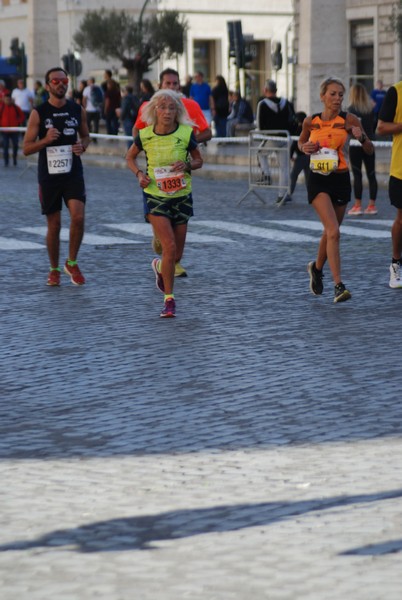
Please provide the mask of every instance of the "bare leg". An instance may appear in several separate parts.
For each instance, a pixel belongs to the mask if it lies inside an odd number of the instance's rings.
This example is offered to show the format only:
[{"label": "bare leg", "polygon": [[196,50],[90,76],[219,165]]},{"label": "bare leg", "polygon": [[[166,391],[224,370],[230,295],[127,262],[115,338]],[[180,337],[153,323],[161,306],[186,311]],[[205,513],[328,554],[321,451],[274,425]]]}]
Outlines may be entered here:
[{"label": "bare leg", "polygon": [[47,215],[47,235],[46,240],[48,253],[51,267],[56,269],[59,265],[60,240],[61,218],[61,211]]},{"label": "bare leg", "polygon": [[397,209],[397,214],[391,229],[392,237],[392,246],[393,258],[397,260],[401,260],[402,248],[402,209]]},{"label": "bare leg", "polygon": [[85,215],[85,205],[82,201],[76,200],[68,200],[68,207],[70,214],[71,221],[70,226],[69,251],[69,260],[76,261],[83,237],[84,233]]},{"label": "bare leg", "polygon": [[162,246],[162,253],[161,272],[165,289],[165,294],[172,294],[174,285],[174,277],[176,253],[176,247],[174,230],[169,219],[161,216],[156,216],[149,214],[148,218],[153,228],[154,234],[160,241]]},{"label": "bare leg", "polygon": [[183,255],[186,238],[187,230],[187,224],[182,224],[174,227],[174,234],[176,246],[176,252],[175,261],[178,262],[180,261]]},{"label": "bare leg", "polygon": [[334,207],[329,196],[324,193],[319,193],[312,203],[324,227],[324,232],[320,241],[316,263],[317,270],[322,268],[327,258],[328,260],[335,286],[341,281],[341,265],[339,248],[340,234],[340,225],[346,212],[346,206],[338,206]]}]

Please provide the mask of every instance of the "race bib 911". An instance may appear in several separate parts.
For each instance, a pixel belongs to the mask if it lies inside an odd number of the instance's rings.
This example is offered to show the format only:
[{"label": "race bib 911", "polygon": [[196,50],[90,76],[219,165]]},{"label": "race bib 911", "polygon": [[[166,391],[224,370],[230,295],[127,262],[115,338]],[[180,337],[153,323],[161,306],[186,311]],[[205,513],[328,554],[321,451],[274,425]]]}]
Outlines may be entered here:
[{"label": "race bib 911", "polygon": [[324,175],[328,175],[332,172],[337,170],[339,161],[338,154],[337,150],[332,149],[328,148],[321,148],[318,152],[310,155],[310,169],[314,172],[319,173]]}]

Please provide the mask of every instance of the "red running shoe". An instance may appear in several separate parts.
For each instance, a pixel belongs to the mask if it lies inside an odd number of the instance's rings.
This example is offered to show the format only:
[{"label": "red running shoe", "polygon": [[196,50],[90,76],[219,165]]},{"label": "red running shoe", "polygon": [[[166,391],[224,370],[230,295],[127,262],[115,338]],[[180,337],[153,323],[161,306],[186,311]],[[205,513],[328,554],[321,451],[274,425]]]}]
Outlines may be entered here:
[{"label": "red running shoe", "polygon": [[165,301],[164,307],[160,315],[160,317],[165,318],[171,318],[176,316],[176,312],[175,301],[173,298],[170,298]]},{"label": "red running shoe", "polygon": [[67,261],[66,262],[64,268],[64,272],[68,275],[69,275],[73,284],[78,286],[81,285],[85,284],[85,278],[81,272],[77,264],[73,266],[69,265]]},{"label": "red running shoe", "polygon": [[49,286],[60,286],[60,275],[61,275],[59,270],[50,270],[48,275],[47,284]]}]

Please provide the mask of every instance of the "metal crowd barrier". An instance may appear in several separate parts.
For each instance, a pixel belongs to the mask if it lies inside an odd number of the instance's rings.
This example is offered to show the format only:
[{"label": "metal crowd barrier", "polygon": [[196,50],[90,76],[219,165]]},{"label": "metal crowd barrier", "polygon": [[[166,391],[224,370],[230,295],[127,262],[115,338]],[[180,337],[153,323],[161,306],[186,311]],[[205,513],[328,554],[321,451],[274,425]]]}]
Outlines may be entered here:
[{"label": "metal crowd barrier", "polygon": [[239,200],[238,205],[251,193],[254,193],[261,202],[265,204],[265,200],[258,194],[257,189],[269,188],[277,190],[279,199],[278,206],[284,203],[287,194],[290,194],[290,150],[292,142],[292,138],[287,131],[280,130],[258,131],[252,130],[249,134],[249,188],[245,195]]}]

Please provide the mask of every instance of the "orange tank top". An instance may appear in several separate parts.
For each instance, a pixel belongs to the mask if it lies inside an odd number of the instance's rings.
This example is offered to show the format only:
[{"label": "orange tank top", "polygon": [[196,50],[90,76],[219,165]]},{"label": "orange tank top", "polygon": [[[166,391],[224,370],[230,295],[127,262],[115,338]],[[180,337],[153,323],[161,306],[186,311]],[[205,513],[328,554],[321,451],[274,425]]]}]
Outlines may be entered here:
[{"label": "orange tank top", "polygon": [[339,159],[337,171],[349,169],[345,154],[345,145],[348,141],[349,135],[345,128],[346,118],[346,112],[342,112],[333,119],[329,121],[322,120],[321,113],[314,114],[312,117],[310,135],[310,141],[315,142],[319,142],[321,147],[326,147],[335,150],[337,150]]}]

